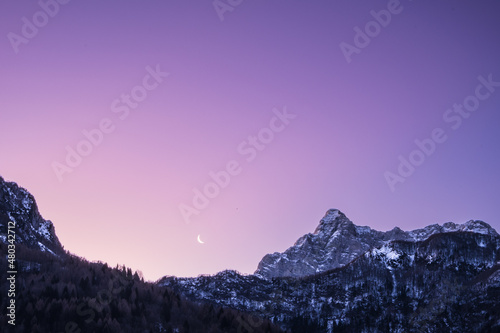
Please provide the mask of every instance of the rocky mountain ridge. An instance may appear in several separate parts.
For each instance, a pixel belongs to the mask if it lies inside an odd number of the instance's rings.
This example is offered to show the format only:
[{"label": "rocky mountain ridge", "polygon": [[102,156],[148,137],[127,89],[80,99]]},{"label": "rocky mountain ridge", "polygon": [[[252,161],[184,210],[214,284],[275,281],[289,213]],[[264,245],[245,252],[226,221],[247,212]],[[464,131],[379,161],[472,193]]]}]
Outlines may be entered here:
[{"label": "rocky mountain ridge", "polygon": [[24,245],[29,248],[51,253],[58,255],[64,252],[63,248],[55,232],[54,226],[50,220],[44,220],[40,213],[34,197],[25,189],[12,182],[6,182],[0,175],[0,241],[6,244],[9,222],[15,222],[15,243]]},{"label": "rocky mountain ridge", "polygon": [[254,274],[265,278],[282,277],[300,277],[319,273],[344,266],[370,249],[375,248],[394,240],[400,240],[416,242],[424,240],[435,234],[462,231],[488,234],[498,236],[495,230],[485,222],[472,220],[462,224],[457,224],[449,222],[442,225],[434,224],[421,229],[410,231],[404,231],[397,227],[387,232],[376,231],[366,226],[358,226],[354,224],[338,209],[329,209],[321,220],[314,233],[307,234],[298,239],[294,245],[282,253],[276,252],[265,256],[258,265],[257,269]]}]

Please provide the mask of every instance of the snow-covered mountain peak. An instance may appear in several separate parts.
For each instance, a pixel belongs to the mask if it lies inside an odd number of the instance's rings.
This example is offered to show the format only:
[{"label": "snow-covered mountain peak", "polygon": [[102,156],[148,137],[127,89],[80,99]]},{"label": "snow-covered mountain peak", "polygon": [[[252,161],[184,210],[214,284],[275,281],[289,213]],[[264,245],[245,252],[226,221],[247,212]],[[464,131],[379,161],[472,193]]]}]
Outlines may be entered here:
[{"label": "snow-covered mountain peak", "polygon": [[318,235],[326,236],[327,237],[339,229],[352,229],[354,226],[352,222],[340,211],[337,209],[329,209],[321,220],[318,226],[313,234]]},{"label": "snow-covered mountain peak", "polygon": [[321,221],[329,222],[330,221],[336,220],[337,218],[342,216],[345,217],[345,213],[344,215],[340,210],[336,209],[329,209],[325,214]]},{"label": "snow-covered mountain peak", "polygon": [[461,230],[459,231],[464,231],[478,233],[490,235],[494,236],[498,236],[498,234],[489,224],[479,220],[471,220],[467,222],[460,226]]},{"label": "snow-covered mountain peak", "polygon": [[485,222],[472,220],[462,224],[457,224],[449,222],[442,225],[436,224],[429,225],[423,228],[410,231],[404,231],[398,227],[386,232],[377,231],[367,226],[355,226],[339,209],[330,209],[320,221],[314,233],[309,233],[299,238],[295,244],[282,253],[276,252],[265,256],[259,264],[255,274],[262,277],[267,278],[286,276],[296,277],[314,274],[343,266],[370,250],[379,249],[390,242],[395,241],[421,242],[436,234],[455,232],[470,232],[498,237],[498,233]]}]

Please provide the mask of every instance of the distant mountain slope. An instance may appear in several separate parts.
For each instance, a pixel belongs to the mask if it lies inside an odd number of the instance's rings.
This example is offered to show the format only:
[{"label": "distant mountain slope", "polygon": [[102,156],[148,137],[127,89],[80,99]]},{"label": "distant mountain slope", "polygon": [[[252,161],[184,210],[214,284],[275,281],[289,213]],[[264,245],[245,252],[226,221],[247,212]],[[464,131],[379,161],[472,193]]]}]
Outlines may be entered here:
[{"label": "distant mountain slope", "polygon": [[14,230],[16,237],[16,244],[22,244],[30,248],[48,252],[55,254],[60,254],[64,253],[63,248],[55,233],[55,229],[51,221],[43,219],[39,212],[35,199],[26,189],[19,187],[16,183],[10,182],[6,182],[0,175],[0,242],[6,243],[9,221],[15,222],[15,226]]}]

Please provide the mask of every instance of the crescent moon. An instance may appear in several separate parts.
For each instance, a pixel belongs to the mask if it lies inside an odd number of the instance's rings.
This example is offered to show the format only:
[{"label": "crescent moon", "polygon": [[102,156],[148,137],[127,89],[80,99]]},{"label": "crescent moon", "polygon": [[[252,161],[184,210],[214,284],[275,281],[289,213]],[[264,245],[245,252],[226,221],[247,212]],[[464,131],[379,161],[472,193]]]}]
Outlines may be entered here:
[{"label": "crescent moon", "polygon": [[204,244],[205,243],[201,240],[200,236],[202,235],[198,235],[197,240],[200,244]]}]

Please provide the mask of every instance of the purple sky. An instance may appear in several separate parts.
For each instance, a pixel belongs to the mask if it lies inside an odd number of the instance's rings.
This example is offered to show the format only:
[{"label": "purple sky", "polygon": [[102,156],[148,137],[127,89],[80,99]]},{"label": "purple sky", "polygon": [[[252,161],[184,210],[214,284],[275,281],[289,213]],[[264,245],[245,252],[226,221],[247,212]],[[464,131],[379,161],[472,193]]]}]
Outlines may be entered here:
[{"label": "purple sky", "polygon": [[[500,157],[500,78],[500,3],[496,1],[363,1],[244,1],[233,7],[220,0],[218,13],[211,1],[118,1],[70,1],[66,4],[45,0],[0,2],[0,63],[0,174],[33,192],[43,216],[53,221],[59,238],[67,250],[89,259],[123,264],[142,271],[150,281],[165,275],[192,276],[232,269],[251,274],[264,254],[287,249],[302,235],[314,230],[327,208],[339,208],[355,223],[386,231],[396,226],[406,230],[449,221],[462,223],[470,219],[482,219],[500,231],[500,214],[498,209]],[[198,199],[196,213],[184,219],[179,207],[193,214],[194,189],[205,190],[214,198]],[[218,173],[229,166],[231,170],[214,185],[210,172]],[[68,158],[67,148],[88,156]],[[426,144],[419,153],[415,139]],[[414,162],[414,170],[398,165]],[[82,132],[91,133],[93,145]],[[205,243],[197,243],[198,234]]]}]

